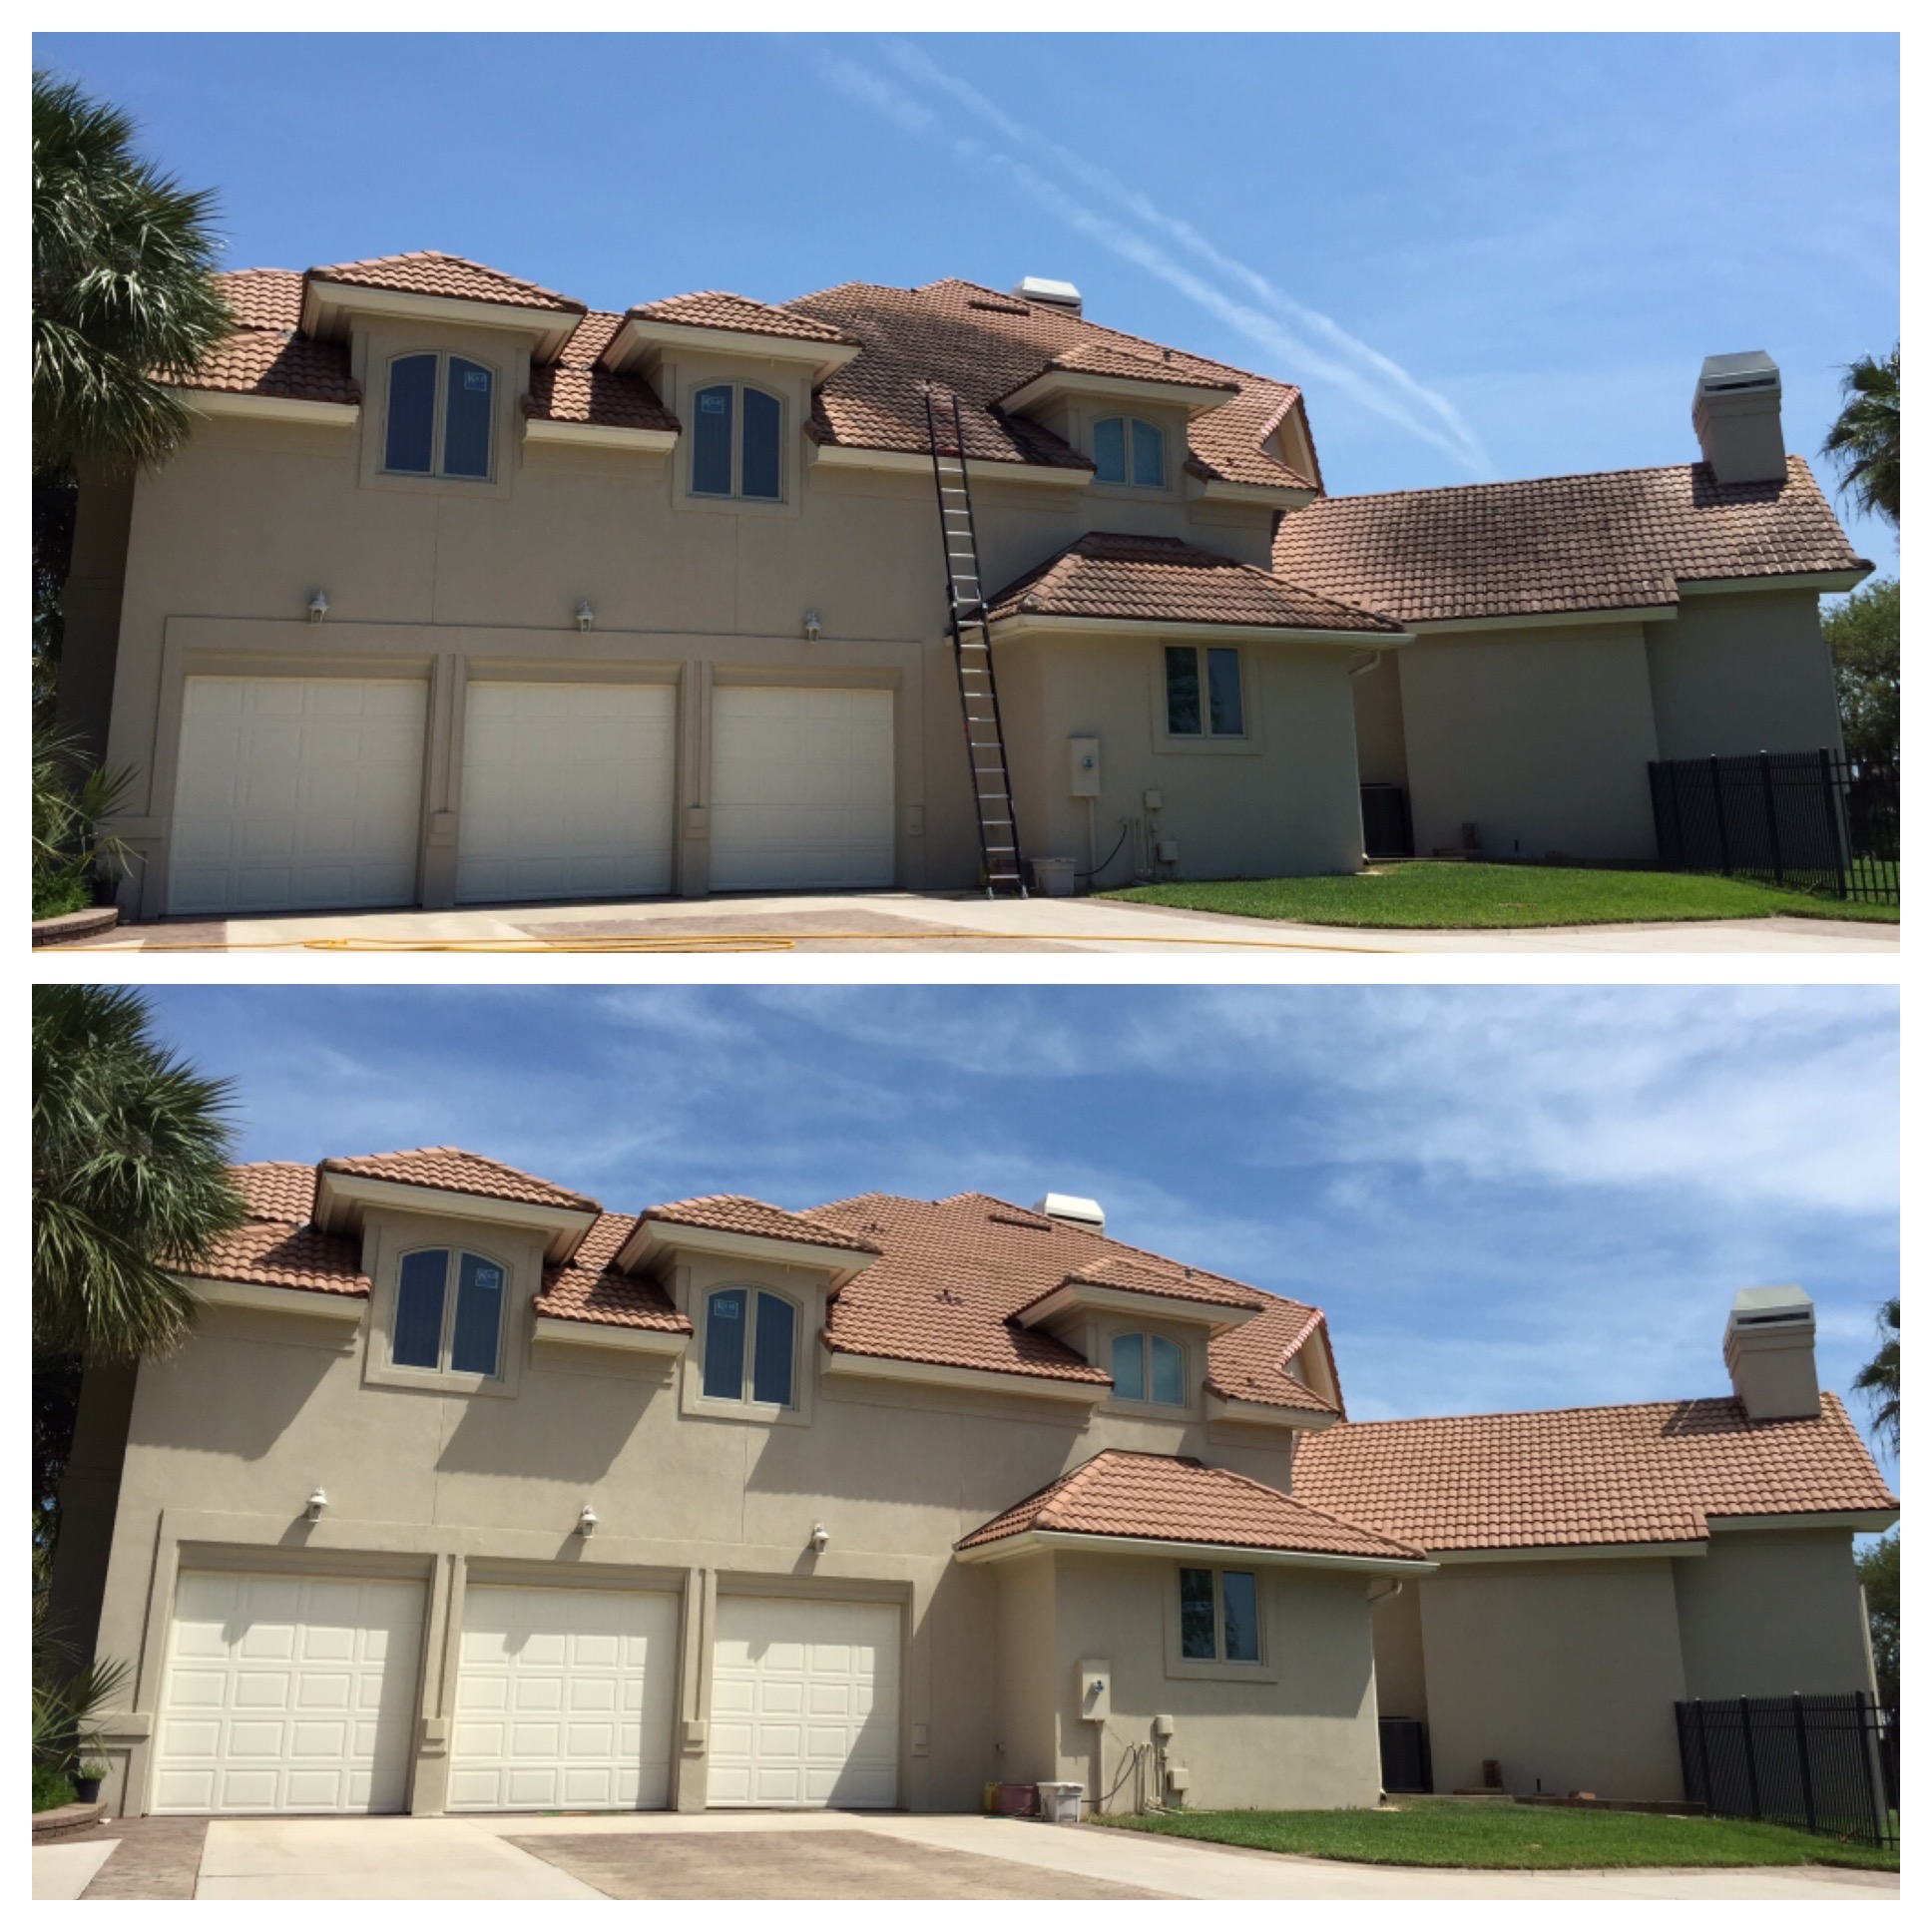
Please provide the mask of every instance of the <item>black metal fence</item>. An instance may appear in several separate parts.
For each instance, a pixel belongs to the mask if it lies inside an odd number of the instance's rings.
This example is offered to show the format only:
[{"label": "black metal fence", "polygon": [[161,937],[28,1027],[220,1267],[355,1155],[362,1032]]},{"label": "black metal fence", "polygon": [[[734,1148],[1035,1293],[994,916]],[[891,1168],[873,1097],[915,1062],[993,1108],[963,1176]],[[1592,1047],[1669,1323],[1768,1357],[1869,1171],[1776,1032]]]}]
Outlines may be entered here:
[{"label": "black metal fence", "polygon": [[1399,1717],[1379,1717],[1379,1733],[1382,1789],[1391,1793],[1429,1793],[1433,1788],[1426,1727],[1419,1719]]},{"label": "black metal fence", "polygon": [[1376,781],[1361,784],[1360,789],[1365,855],[1371,859],[1414,857],[1414,845],[1410,808],[1405,787],[1393,783]]},{"label": "black metal fence", "polygon": [[1874,764],[1822,749],[1652,762],[1649,767],[1660,860],[1666,870],[1719,873],[1840,899],[1895,904],[1899,901],[1899,766]]},{"label": "black metal fence", "polygon": [[[1897,1842],[1896,1772],[1888,1781],[1885,1769],[1886,1719],[1868,1692],[1692,1700],[1676,1704],[1686,1797],[1703,1803],[1710,1814],[1767,1821],[1874,1846]],[[1896,1716],[1889,1724],[1895,1760]]]}]

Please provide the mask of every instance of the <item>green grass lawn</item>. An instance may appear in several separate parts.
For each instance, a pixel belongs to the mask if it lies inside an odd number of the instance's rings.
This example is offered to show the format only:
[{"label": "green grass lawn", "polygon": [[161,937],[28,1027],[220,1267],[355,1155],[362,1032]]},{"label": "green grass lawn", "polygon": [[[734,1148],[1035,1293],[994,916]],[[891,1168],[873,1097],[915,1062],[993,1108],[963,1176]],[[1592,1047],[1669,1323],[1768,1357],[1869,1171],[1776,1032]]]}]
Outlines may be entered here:
[{"label": "green grass lawn", "polygon": [[1898,923],[1898,908],[1814,897],[1719,877],[1655,872],[1455,862],[1389,861],[1361,874],[1144,885],[1107,892],[1102,897],[1252,917],[1364,928],[1496,928],[1791,916]]},{"label": "green grass lawn", "polygon": [[1732,1820],[1564,1809],[1478,1800],[1396,1798],[1380,1809],[1327,1811],[1206,1811],[1096,1819],[1105,1825],[1313,1857],[1378,1864],[1496,1869],[1593,1869],[1619,1867],[1723,1867],[1822,1864],[1897,1871],[1897,1849],[1876,1850],[1774,1825]]}]

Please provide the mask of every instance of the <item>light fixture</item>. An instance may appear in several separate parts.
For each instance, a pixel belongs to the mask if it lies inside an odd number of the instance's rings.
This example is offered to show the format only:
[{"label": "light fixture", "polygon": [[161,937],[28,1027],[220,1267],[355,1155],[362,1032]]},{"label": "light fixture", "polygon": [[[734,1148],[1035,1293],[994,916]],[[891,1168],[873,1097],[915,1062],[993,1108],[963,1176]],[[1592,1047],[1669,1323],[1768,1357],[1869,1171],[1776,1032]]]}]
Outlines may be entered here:
[{"label": "light fixture", "polygon": [[829,1543],[829,1532],[821,1520],[813,1525],[810,1537],[811,1546],[815,1554],[822,1554]]},{"label": "light fixture", "polygon": [[329,605],[325,592],[318,590],[312,594],[307,606],[308,617],[311,624],[319,624],[326,615]]},{"label": "light fixture", "polygon": [[808,610],[804,616],[804,636],[808,643],[815,643],[819,641],[822,626],[816,610]]},{"label": "light fixture", "polygon": [[587,1502],[580,1513],[577,1525],[577,1533],[588,1540],[595,1532],[599,1519],[592,1505]]},{"label": "light fixture", "polygon": [[595,615],[592,605],[587,600],[580,601],[575,614],[577,626],[580,633],[587,634],[591,631]]},{"label": "light fixture", "polygon": [[327,1498],[322,1488],[318,1485],[311,1493],[307,1500],[305,1513],[307,1522],[314,1523],[319,1521],[327,1504]]}]

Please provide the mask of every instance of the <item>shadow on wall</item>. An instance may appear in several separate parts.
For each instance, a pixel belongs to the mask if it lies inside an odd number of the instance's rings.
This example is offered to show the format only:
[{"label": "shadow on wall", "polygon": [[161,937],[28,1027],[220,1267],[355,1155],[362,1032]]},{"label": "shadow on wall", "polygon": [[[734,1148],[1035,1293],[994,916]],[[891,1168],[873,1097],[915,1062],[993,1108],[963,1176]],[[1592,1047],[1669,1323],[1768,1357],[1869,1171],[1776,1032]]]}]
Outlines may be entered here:
[{"label": "shadow on wall", "polygon": [[667,1384],[647,1375],[606,1376],[575,1372],[567,1379],[526,1373],[516,1400],[473,1398],[457,1404],[458,1418],[436,1461],[438,1473],[590,1485],[607,1477],[656,1404],[674,1400]]}]

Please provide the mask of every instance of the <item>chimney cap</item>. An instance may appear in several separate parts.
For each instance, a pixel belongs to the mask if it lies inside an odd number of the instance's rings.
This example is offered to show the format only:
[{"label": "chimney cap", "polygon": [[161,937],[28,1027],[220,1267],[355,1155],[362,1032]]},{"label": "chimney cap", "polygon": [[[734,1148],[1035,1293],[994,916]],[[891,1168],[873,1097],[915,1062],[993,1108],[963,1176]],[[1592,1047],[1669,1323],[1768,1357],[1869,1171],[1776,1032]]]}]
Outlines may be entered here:
[{"label": "chimney cap", "polygon": [[1065,280],[1028,275],[1015,284],[1011,293],[1018,298],[1047,305],[1068,309],[1077,314],[1083,311],[1083,298],[1076,284]]},{"label": "chimney cap", "polygon": [[1727,1324],[1730,1328],[1814,1320],[1814,1303],[1802,1289],[1793,1283],[1740,1290],[1734,1298]]},{"label": "chimney cap", "polygon": [[1050,1218],[1093,1229],[1097,1233],[1105,1230],[1105,1215],[1100,1204],[1092,1199],[1049,1193],[1035,1204],[1034,1211]]},{"label": "chimney cap", "polygon": [[1702,363],[1697,384],[1699,395],[1740,391],[1777,389],[1781,384],[1778,366],[1767,351],[1759,349],[1706,356]]}]

